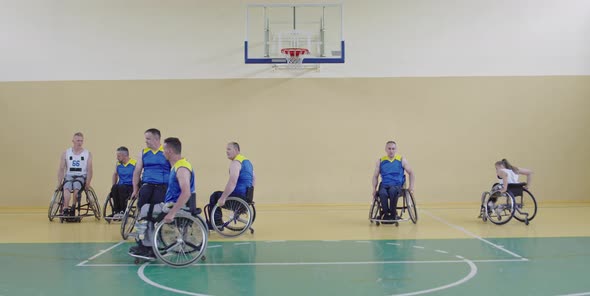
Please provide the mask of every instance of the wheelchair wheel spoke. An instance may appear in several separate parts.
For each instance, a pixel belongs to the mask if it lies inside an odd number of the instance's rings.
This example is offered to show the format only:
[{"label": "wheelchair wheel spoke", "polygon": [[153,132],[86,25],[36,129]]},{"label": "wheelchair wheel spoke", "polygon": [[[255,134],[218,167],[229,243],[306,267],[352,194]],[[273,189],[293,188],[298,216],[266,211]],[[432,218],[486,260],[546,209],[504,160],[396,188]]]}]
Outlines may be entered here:
[{"label": "wheelchair wheel spoke", "polygon": [[232,205],[232,210],[234,213],[238,213],[239,211],[239,207],[240,209],[241,204],[237,202],[232,203],[233,207]]},{"label": "wheelchair wheel spoke", "polygon": [[240,219],[239,217],[234,221],[238,222],[242,222],[240,223],[247,224],[248,222],[248,220]]},{"label": "wheelchair wheel spoke", "polygon": [[176,247],[180,244],[179,242],[175,242],[175,243],[171,245],[164,248],[163,251],[168,252],[172,249]]},{"label": "wheelchair wheel spoke", "polygon": [[195,250],[199,250],[200,249],[200,245],[196,245],[191,242],[187,240],[186,239],[185,244],[189,246]]},{"label": "wheelchair wheel spoke", "polygon": [[191,255],[190,255],[186,252],[186,248],[184,246],[185,244],[181,244],[184,245],[181,247],[181,251],[184,259],[185,258],[186,258],[185,262],[190,260],[191,259]]}]

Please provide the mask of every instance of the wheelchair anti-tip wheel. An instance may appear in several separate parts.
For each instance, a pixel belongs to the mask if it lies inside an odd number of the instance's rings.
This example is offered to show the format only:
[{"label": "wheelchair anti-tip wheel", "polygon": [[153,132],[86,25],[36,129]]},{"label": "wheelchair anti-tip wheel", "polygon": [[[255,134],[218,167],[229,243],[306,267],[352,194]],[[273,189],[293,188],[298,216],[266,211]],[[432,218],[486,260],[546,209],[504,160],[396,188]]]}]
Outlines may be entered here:
[{"label": "wheelchair anti-tip wheel", "polygon": [[531,220],[536,216],[537,210],[537,205],[536,200],[532,193],[526,189],[523,188],[522,195],[514,197],[515,205],[514,218],[521,222],[524,222],[527,226]]}]

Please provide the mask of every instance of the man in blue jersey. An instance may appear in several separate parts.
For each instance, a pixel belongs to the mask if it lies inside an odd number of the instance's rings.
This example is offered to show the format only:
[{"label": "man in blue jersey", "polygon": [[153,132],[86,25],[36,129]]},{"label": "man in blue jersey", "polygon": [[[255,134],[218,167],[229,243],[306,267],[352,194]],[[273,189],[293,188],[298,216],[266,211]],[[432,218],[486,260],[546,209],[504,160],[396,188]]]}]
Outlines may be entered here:
[{"label": "man in blue jersey", "polygon": [[[146,146],[140,154],[137,160],[133,176],[133,191],[132,196],[136,196],[139,192],[138,203],[138,208],[141,208],[145,203],[156,204],[164,201],[165,194],[171,167],[164,155],[164,150],[160,140],[161,134],[158,129],[153,128],[145,131],[144,135],[145,137]],[[141,177],[141,188],[140,185],[140,175]]]},{"label": "man in blue jersey", "polygon": [[[409,174],[409,179],[408,190],[413,193],[415,181],[414,173],[407,160],[402,156],[397,153],[397,144],[393,141],[387,141],[385,148],[386,156],[384,156],[377,161],[372,180],[372,197],[379,196],[382,211],[380,219],[389,220],[397,220],[398,216],[396,210],[398,198],[405,183],[405,173]],[[380,175],[381,177],[381,182],[378,187],[378,181]]]},{"label": "man in blue jersey", "polygon": [[[255,176],[252,163],[240,153],[240,145],[236,142],[231,142],[227,144],[226,151],[227,158],[231,160],[229,171],[229,179],[225,187],[224,191],[215,191],[210,197],[209,209],[211,210],[216,203],[220,206],[224,205],[227,198],[231,196],[246,199],[247,189],[255,186]],[[218,216],[213,218],[219,223],[221,213],[217,212]]]},{"label": "man in blue jersey", "polygon": [[184,158],[181,155],[182,148],[180,140],[177,138],[167,138],[164,142],[164,149],[166,157],[169,161],[172,167],[170,175],[168,187],[165,198],[165,204],[174,203],[174,205],[168,212],[164,218],[164,222],[168,223],[172,222],[176,214],[188,201],[190,197],[195,191],[195,178],[194,171],[191,164]]},{"label": "man in blue jersey", "polygon": [[[152,258],[153,254],[151,246],[151,241],[148,239],[143,239],[145,228],[153,228],[153,213],[162,210],[160,205],[164,200],[169,180],[171,166],[164,154],[164,149],[161,143],[161,134],[158,129],[152,128],[145,131],[144,135],[147,147],[142,150],[137,161],[133,176],[133,191],[132,196],[136,196],[139,192],[137,209],[140,209],[140,214],[135,226],[137,237],[136,238],[138,245],[134,246],[129,249],[129,254],[133,256],[148,258]],[[140,175],[141,177],[141,188],[140,185]]]},{"label": "man in blue jersey", "polygon": [[154,226],[157,221],[153,218],[158,216],[163,212],[167,213],[162,220],[167,224],[173,221],[176,214],[187,202],[192,194],[195,192],[195,180],[194,171],[191,164],[187,160],[181,156],[182,146],[179,138],[167,138],[164,142],[163,150],[166,158],[170,163],[172,168],[169,177],[169,181],[165,197],[165,201],[166,205],[173,203],[173,205],[169,210],[163,202],[152,206],[146,204],[140,209],[139,221],[147,221],[147,227],[137,241],[138,245],[130,248],[129,253],[132,256],[147,259],[155,258],[152,247],[152,241],[154,230]]},{"label": "man in blue jersey", "polygon": [[125,211],[127,204],[127,200],[131,195],[133,191],[133,175],[137,160],[130,158],[128,148],[122,146],[117,148],[116,155],[117,161],[112,178],[112,182],[111,195],[113,199],[113,215],[108,216],[120,216]]}]

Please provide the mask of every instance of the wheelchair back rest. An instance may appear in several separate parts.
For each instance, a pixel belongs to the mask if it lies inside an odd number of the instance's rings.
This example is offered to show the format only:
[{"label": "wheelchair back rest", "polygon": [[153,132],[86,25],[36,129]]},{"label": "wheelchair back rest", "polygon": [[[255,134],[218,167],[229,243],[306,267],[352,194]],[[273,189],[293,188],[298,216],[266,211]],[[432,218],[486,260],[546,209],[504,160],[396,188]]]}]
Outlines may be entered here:
[{"label": "wheelchair back rest", "polygon": [[196,205],[196,193],[192,193],[187,202],[186,205],[188,208],[191,214],[191,215],[195,216],[201,213],[201,209],[197,208]]},{"label": "wheelchair back rest", "polygon": [[250,187],[248,187],[246,192],[246,196],[245,198],[248,203],[252,203],[253,201],[254,191],[254,187],[252,186]]},{"label": "wheelchair back rest", "polygon": [[509,184],[508,185],[508,191],[513,194],[511,195],[518,196],[522,196],[523,192],[523,187],[527,184],[525,183],[511,183]]}]

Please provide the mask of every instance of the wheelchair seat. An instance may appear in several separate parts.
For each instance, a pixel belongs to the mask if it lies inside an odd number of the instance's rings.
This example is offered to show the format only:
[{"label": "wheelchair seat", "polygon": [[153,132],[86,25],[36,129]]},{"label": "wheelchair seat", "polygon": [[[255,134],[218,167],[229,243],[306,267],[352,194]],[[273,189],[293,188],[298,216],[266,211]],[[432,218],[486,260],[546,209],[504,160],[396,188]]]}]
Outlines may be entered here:
[{"label": "wheelchair seat", "polygon": [[518,196],[522,196],[524,190],[524,186],[528,185],[527,184],[526,182],[523,182],[519,183],[512,183],[508,184],[508,189],[506,189],[516,197]]}]

